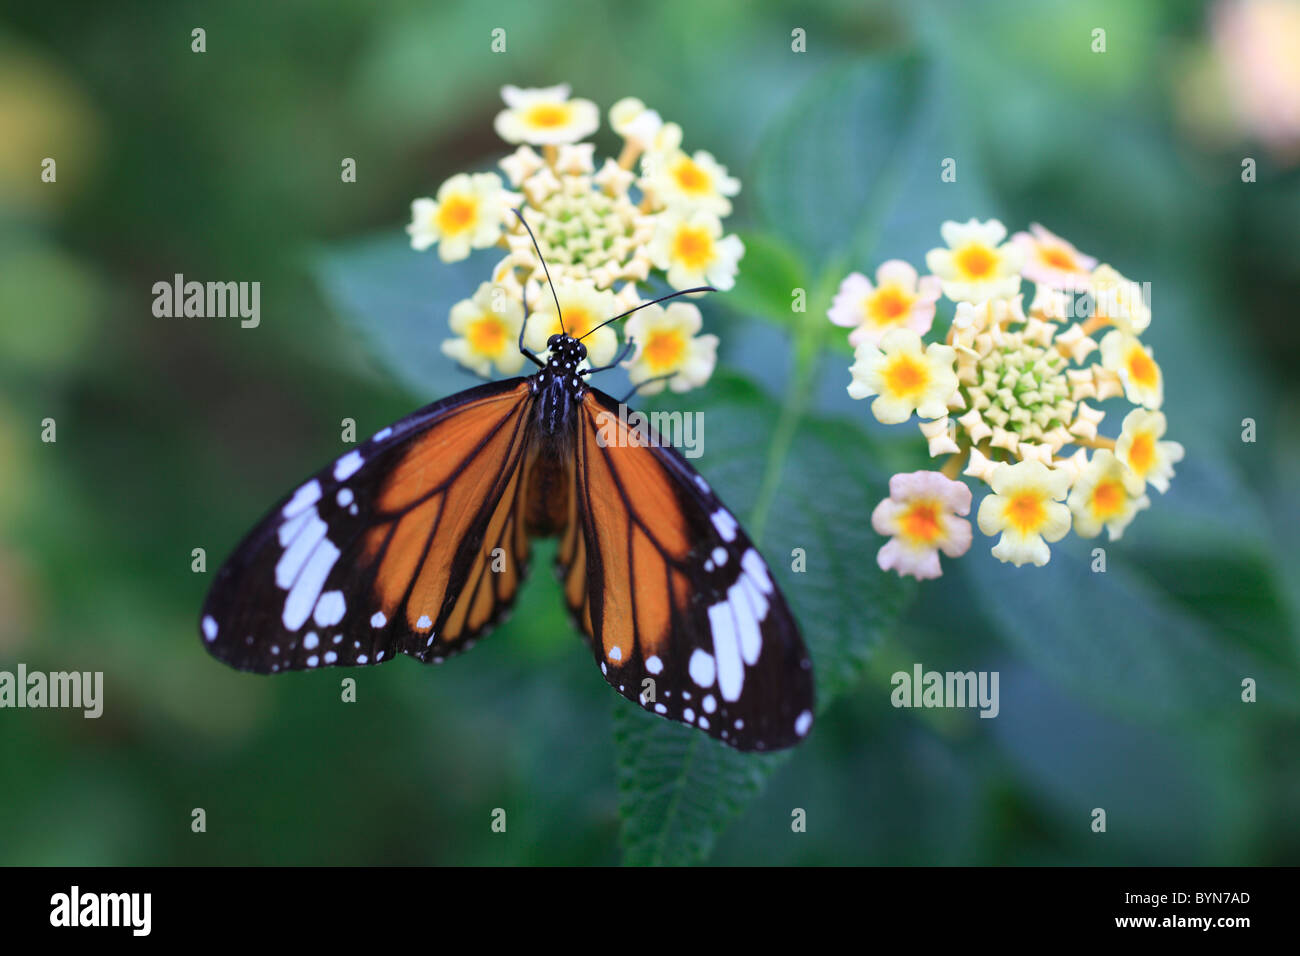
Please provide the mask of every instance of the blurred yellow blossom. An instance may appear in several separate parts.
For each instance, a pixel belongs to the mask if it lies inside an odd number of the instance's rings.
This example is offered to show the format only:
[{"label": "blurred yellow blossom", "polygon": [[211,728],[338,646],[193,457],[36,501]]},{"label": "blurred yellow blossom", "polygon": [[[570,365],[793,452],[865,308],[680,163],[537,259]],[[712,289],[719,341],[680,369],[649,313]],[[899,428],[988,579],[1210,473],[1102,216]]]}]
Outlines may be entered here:
[{"label": "blurred yellow blossom", "polygon": [[[625,325],[625,337],[637,347],[633,356],[626,364],[633,385],[670,376],[668,382],[673,391],[684,391],[708,382],[716,362],[717,336],[709,334],[701,335],[702,317],[698,308],[690,303],[675,301],[666,306],[651,305],[632,315]],[[653,381],[641,390],[646,394],[655,394],[663,389],[664,381]]]},{"label": "blurred yellow blossom", "polygon": [[1004,243],[1007,233],[1002,223],[996,219],[980,222],[973,218],[965,223],[946,221],[941,228],[941,235],[948,248],[931,249],[926,255],[926,263],[931,272],[940,278],[944,295],[956,301],[978,302],[987,299],[1012,297],[1019,292],[1021,280],[1020,272],[1025,253],[1013,243]]},{"label": "blurred yellow blossom", "polygon": [[977,519],[981,531],[988,536],[1002,534],[992,552],[999,560],[1019,566],[1029,563],[1042,567],[1051,559],[1048,543],[1060,540],[1071,528],[1071,510],[1061,502],[1069,491],[1070,477],[1068,473],[1050,468],[1037,461],[1024,461],[1014,464],[1002,463],[995,468],[989,482],[993,491],[981,501]]},{"label": "blurred yellow blossom", "polygon": [[871,411],[882,424],[904,423],[915,412],[923,418],[941,418],[947,414],[949,399],[957,389],[957,378],[953,368],[955,352],[951,346],[934,343],[925,348],[918,333],[906,328],[896,328],[885,334],[878,346],[867,344],[859,346],[855,352],[856,363],[849,369],[854,379],[848,387],[849,394],[857,400],[876,395]]},{"label": "blurred yellow blossom", "polygon": [[892,328],[906,327],[923,336],[929,331],[935,314],[935,305],[940,295],[938,278],[930,275],[921,280],[913,266],[901,260],[888,260],[877,269],[875,285],[861,273],[851,273],[841,283],[828,314],[833,324],[853,329],[849,336],[850,345],[878,343],[883,335]]},{"label": "blurred yellow blossom", "polygon": [[582,99],[570,99],[570,87],[565,83],[553,87],[525,89],[509,85],[502,88],[502,96],[507,108],[498,114],[495,121],[495,130],[508,143],[527,143],[535,145],[573,143],[585,138],[599,129],[599,111],[593,102]]},{"label": "blurred yellow blossom", "polygon": [[970,523],[961,517],[969,513],[972,495],[967,487],[936,472],[919,471],[907,474],[896,474],[889,480],[890,497],[882,500],[872,512],[872,525],[875,531],[891,538],[878,552],[877,561],[881,569],[920,579],[938,578],[941,574],[939,551],[950,557],[959,557],[969,549],[972,538]]},{"label": "blurred yellow blossom", "polygon": [[456,337],[443,341],[441,348],[443,353],[483,376],[489,375],[494,364],[502,374],[514,374],[521,368],[524,358],[518,348],[517,340],[523,321],[522,305],[489,282],[483,282],[471,299],[459,302],[451,308],[449,324]]}]

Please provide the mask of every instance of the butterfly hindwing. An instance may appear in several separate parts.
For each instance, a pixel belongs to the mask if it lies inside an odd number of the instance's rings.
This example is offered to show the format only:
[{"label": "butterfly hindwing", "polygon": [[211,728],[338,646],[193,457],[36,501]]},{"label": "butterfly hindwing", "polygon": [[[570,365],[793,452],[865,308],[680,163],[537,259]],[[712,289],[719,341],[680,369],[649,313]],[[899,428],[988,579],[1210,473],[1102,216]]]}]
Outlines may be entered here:
[{"label": "butterfly hindwing", "polygon": [[493,624],[514,599],[526,568],[528,549],[523,510],[532,398],[528,380],[515,379],[472,388],[416,412],[347,452],[284,499],[248,535],[217,574],[201,615],[200,631],[210,653],[239,669],[260,672],[379,663],[401,652],[433,662],[460,651]]},{"label": "butterfly hindwing", "polygon": [[619,417],[617,402],[593,389],[583,398],[569,508],[570,520],[557,555],[566,601],[578,624],[590,638],[596,658],[608,682],[625,697],[662,716],[689,724],[741,750],[772,750],[793,745],[807,734],[813,721],[814,699],[811,663],[792,616],[764,561],[732,514],[674,448],[641,442]]}]

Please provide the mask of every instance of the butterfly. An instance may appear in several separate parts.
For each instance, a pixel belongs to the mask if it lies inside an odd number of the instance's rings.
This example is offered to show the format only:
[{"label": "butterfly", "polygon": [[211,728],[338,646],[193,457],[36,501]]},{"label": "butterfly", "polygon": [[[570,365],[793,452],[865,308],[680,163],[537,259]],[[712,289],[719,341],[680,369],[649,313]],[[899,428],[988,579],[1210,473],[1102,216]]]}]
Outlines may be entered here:
[{"label": "butterfly", "polygon": [[[288,494],[251,530],[216,575],[201,612],[200,635],[209,653],[237,669],[262,673],[381,663],[402,654],[433,664],[468,649],[508,613],[524,578],[534,537],[559,536],[555,566],[568,610],[587,640],[605,681],[626,698],[651,713],[690,725],[739,750],[773,750],[794,745],[807,736],[814,719],[813,667],[794,619],[762,556],[727,507],[675,448],[630,432],[635,426],[613,398],[588,384],[590,374],[608,369],[585,367],[586,346],[565,332],[549,337],[546,361],[525,347],[522,327],[518,348],[539,370],[533,374],[474,387],[427,406],[371,436]],[[637,306],[695,292],[715,291],[701,286]]]}]

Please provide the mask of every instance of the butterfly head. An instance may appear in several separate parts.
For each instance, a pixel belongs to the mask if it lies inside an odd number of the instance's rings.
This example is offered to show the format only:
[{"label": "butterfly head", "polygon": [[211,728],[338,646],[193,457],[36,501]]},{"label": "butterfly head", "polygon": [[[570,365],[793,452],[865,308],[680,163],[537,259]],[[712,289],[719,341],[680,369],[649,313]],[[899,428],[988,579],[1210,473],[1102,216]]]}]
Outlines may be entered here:
[{"label": "butterfly head", "polygon": [[557,372],[574,371],[587,356],[587,349],[582,343],[571,336],[566,334],[554,334],[547,340],[547,348],[549,352],[548,366]]}]

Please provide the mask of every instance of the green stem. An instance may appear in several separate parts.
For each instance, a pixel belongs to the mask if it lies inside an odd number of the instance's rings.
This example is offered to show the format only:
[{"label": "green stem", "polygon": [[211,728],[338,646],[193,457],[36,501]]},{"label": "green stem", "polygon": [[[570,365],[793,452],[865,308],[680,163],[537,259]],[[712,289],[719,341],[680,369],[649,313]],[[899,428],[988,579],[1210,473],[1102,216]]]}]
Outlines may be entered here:
[{"label": "green stem", "polygon": [[799,425],[811,401],[816,381],[815,374],[824,334],[824,309],[811,307],[797,327],[794,343],[794,369],[766,457],[763,474],[755,503],[750,516],[749,531],[756,544],[761,542],[780,482],[784,466]]}]

